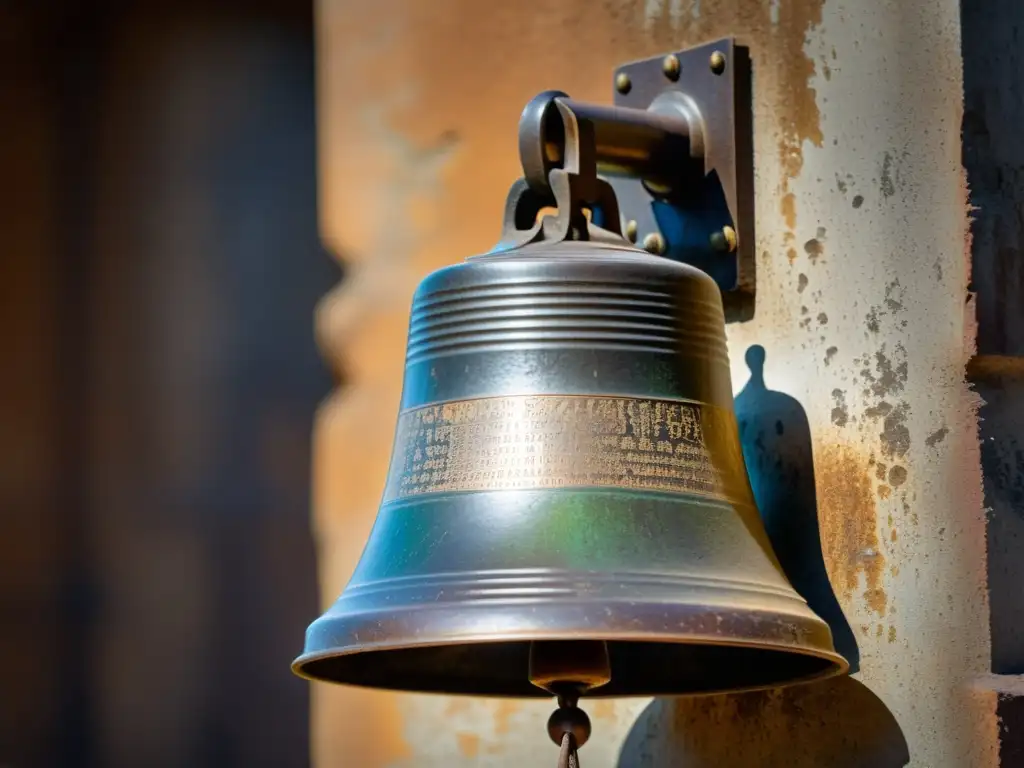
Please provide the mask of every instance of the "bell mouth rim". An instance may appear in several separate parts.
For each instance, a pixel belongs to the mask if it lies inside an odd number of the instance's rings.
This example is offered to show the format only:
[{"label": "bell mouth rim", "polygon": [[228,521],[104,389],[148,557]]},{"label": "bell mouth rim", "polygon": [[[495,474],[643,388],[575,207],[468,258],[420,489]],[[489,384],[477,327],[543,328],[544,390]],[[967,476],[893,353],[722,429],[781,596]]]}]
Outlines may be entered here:
[{"label": "bell mouth rim", "polygon": [[[672,692],[639,690],[623,692],[603,693],[601,687],[588,692],[586,699],[636,698],[665,696],[688,697],[746,693],[813,683],[848,674],[851,666],[846,658],[833,649],[745,639],[727,640],[702,636],[680,638],[667,632],[636,631],[632,632],[592,632],[585,635],[556,634],[546,635],[540,631],[501,634],[469,633],[448,639],[431,639],[420,641],[381,641],[361,644],[357,647],[339,648],[305,652],[295,658],[290,669],[298,677],[314,682],[404,693],[510,699],[550,698],[551,694],[539,688],[527,693],[507,693],[478,690],[437,690],[343,680],[307,672],[308,667],[318,662],[344,657],[369,656],[391,651],[439,649],[455,647],[512,644],[529,644],[533,642],[586,640],[614,645],[618,643],[647,644],[653,647],[688,645],[700,647],[733,648],[770,652],[821,660],[828,664],[806,674],[785,679],[746,685],[729,685],[711,689]],[[801,623],[831,634],[827,624],[821,620],[802,618]]]}]

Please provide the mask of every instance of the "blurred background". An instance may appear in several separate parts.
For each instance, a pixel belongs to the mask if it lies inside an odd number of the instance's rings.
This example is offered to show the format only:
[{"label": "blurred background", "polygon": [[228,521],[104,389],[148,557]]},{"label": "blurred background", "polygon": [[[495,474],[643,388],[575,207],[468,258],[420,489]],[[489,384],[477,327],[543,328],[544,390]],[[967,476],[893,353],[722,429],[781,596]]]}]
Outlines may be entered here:
[{"label": "blurred background", "polygon": [[291,675],[287,663],[301,649],[302,629],[317,612],[316,566],[309,520],[310,434],[314,411],[331,383],[314,345],[314,305],[339,279],[341,270],[317,242],[313,11],[311,2],[251,0],[117,2],[16,0],[0,3],[0,80],[2,84],[0,321],[0,765],[12,768],[43,766],[299,766],[309,764],[308,685]]}]

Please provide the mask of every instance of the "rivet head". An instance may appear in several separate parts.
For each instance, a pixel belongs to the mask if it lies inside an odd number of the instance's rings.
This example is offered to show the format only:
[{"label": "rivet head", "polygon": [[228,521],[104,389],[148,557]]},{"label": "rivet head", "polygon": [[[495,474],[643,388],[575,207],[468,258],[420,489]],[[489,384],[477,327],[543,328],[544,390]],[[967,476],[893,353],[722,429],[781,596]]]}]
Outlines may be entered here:
[{"label": "rivet head", "polygon": [[720,230],[713,233],[710,238],[710,244],[714,250],[723,253],[730,253],[735,251],[738,243],[736,231],[730,226],[725,226]]},{"label": "rivet head", "polygon": [[670,80],[675,81],[679,79],[681,68],[680,61],[676,55],[671,54],[664,57],[662,61],[662,69],[665,76]]},{"label": "rivet head", "polygon": [[652,254],[659,255],[665,252],[665,241],[661,234],[656,232],[647,234],[643,241],[643,246],[646,251]]},{"label": "rivet head", "polygon": [[638,226],[636,220],[628,220],[625,226],[625,236],[630,242],[635,243],[638,235]]},{"label": "rivet head", "polygon": [[716,75],[720,75],[725,71],[726,65],[726,57],[721,51],[714,51],[711,55],[709,61],[711,71]]},{"label": "rivet head", "polygon": [[617,91],[621,94],[627,94],[631,90],[632,84],[630,77],[624,71],[617,74],[615,81],[615,86]]}]

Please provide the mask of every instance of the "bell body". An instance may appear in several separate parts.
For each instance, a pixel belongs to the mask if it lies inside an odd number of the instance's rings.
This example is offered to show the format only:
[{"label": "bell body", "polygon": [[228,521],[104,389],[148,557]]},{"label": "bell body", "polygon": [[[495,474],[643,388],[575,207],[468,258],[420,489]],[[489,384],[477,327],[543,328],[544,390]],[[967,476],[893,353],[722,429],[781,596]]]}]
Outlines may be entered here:
[{"label": "bell body", "polygon": [[833,649],[830,631],[789,584],[775,559],[753,502],[737,432],[720,294],[711,278],[694,268],[628,247],[566,241],[476,257],[428,276],[417,290],[412,311],[403,396],[389,474],[379,515],[356,571],[340,599],[307,630],[305,653],[294,662],[296,672],[309,678],[382,688],[497,696],[548,696],[529,681],[530,646],[548,641],[605,641],[612,679],[592,693],[597,696],[684,694],[763,688],[839,673],[848,665]]}]

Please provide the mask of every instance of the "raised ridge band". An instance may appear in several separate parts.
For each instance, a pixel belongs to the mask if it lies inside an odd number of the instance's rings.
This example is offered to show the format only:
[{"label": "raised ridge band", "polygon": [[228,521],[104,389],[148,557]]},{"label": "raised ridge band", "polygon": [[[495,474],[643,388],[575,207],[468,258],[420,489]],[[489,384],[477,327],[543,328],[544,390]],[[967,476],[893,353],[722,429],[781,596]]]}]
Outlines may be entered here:
[{"label": "raised ridge band", "polygon": [[656,287],[619,286],[609,283],[545,280],[440,289],[416,297],[411,315],[407,362],[411,363],[435,356],[489,350],[586,346],[668,354],[677,353],[729,364],[723,330],[724,321],[720,303],[670,291],[672,286]]}]

